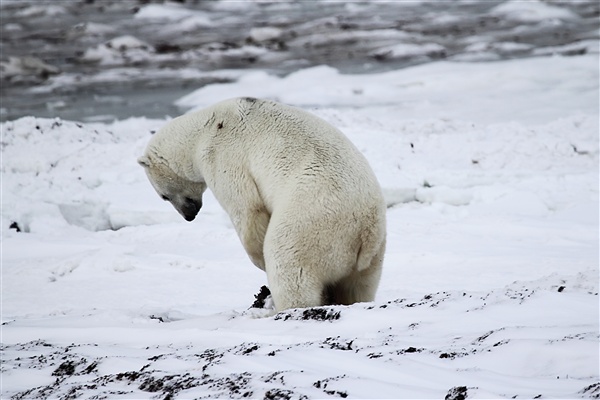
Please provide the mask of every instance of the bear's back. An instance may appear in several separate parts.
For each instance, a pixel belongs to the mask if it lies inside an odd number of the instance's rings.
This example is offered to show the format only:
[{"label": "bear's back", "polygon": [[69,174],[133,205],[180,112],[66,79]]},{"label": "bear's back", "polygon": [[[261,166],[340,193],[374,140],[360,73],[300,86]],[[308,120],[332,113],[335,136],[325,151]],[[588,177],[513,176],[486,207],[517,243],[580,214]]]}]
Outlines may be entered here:
[{"label": "bear's back", "polygon": [[297,108],[265,100],[250,98],[239,98],[228,101],[237,110],[242,128],[238,138],[245,143],[244,147],[248,149],[248,167],[266,201],[272,204],[278,196],[288,196],[299,199],[305,196],[316,198],[325,198],[331,202],[346,202],[350,199],[361,204],[366,202],[378,204],[383,202],[380,188],[376,178],[365,157],[342,132],[324,120],[310,113]]}]

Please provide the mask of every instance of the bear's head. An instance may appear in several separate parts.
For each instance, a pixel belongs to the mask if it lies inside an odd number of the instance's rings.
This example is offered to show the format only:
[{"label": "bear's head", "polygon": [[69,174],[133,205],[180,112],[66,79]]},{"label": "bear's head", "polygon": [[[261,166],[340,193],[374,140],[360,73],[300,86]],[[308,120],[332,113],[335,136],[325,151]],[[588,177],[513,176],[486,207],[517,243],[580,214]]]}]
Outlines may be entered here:
[{"label": "bear's head", "polygon": [[202,197],[207,185],[203,182],[194,182],[182,177],[175,173],[165,160],[159,157],[154,157],[150,154],[146,154],[138,159],[138,163],[143,166],[152,185],[160,197],[165,201],[169,201],[180,214],[188,221],[192,221],[196,217],[202,206]]}]

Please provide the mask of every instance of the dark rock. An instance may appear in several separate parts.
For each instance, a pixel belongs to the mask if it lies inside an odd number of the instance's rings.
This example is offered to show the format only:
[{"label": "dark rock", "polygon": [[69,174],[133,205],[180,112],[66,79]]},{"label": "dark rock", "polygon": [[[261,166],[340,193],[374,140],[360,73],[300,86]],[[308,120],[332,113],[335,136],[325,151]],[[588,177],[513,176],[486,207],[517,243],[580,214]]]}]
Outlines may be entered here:
[{"label": "dark rock", "polygon": [[271,293],[268,287],[263,285],[260,289],[259,293],[255,295],[254,294],[255,300],[253,304],[252,304],[251,308],[264,308],[266,298],[271,295]]},{"label": "dark rock", "polygon": [[464,400],[468,397],[467,394],[467,387],[465,386],[457,386],[450,389],[445,397],[445,400]]}]

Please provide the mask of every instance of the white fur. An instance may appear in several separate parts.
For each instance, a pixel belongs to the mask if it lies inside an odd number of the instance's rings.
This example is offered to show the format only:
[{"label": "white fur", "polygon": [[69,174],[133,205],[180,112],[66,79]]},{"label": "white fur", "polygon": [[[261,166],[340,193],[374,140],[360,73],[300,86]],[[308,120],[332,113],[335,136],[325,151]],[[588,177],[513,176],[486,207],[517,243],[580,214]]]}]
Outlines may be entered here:
[{"label": "white fur", "polygon": [[194,218],[204,190],[208,187],[229,215],[245,249],[254,264],[265,271],[277,310],[333,304],[347,304],[373,300],[379,281],[385,248],[385,205],[379,185],[365,158],[343,134],[320,118],[299,109],[268,101],[246,98],[226,100],[203,110],[176,118],[159,131],[152,139],[140,160],[157,192],[172,202],[176,209],[189,220]]}]

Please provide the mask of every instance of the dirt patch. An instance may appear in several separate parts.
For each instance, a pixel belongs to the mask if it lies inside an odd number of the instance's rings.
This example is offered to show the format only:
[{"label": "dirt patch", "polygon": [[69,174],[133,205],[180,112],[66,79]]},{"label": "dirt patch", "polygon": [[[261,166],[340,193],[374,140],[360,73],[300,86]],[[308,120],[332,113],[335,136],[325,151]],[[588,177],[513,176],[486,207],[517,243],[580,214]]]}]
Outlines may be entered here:
[{"label": "dirt patch", "polygon": [[584,388],[580,393],[585,396],[588,397],[596,399],[600,399],[600,381],[599,383],[595,383]]},{"label": "dirt patch", "polygon": [[74,374],[75,373],[75,369],[77,365],[72,361],[66,361],[61,364],[58,367],[52,374],[54,376],[69,376]]},{"label": "dirt patch", "polygon": [[468,397],[467,394],[467,387],[465,386],[458,386],[450,389],[445,397],[445,400],[464,400]]},{"label": "dirt patch", "polygon": [[311,308],[298,310],[285,311],[277,314],[274,318],[276,320],[281,320],[285,321],[290,320],[300,320],[305,321],[309,320],[320,321],[334,321],[340,319],[341,315],[341,311],[332,309],[330,308],[319,307],[315,308]]}]

